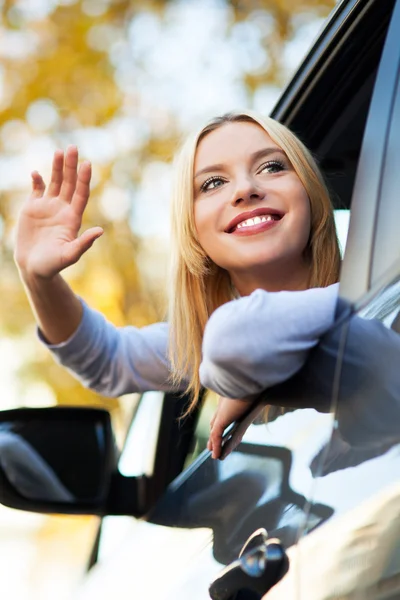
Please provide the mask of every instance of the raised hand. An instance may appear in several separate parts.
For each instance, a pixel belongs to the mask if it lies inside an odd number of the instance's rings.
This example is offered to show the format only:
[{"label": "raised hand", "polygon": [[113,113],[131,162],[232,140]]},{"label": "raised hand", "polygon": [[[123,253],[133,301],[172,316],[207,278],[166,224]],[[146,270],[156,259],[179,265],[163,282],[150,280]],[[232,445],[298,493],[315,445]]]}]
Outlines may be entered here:
[{"label": "raised hand", "polygon": [[84,252],[88,250],[96,239],[102,235],[103,231],[100,227],[93,227],[79,235],[83,214],[89,198],[91,173],[91,164],[85,160],[78,169],[78,149],[70,145],[65,153],[59,149],[54,155],[50,183],[47,190],[41,175],[35,170],[32,174],[32,193],[23,206],[18,219],[15,252],[15,260],[22,274],[26,276],[50,279],[67,267],[77,262]]}]

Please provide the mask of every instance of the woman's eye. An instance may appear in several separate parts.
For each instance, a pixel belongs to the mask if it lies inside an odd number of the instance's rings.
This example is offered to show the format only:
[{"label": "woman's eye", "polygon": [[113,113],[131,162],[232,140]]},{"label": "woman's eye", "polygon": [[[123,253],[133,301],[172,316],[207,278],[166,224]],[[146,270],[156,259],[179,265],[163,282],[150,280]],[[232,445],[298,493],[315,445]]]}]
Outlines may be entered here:
[{"label": "woman's eye", "polygon": [[258,172],[259,173],[267,172],[270,173],[276,173],[281,171],[285,169],[285,168],[284,164],[279,161],[269,161],[261,166]]},{"label": "woman's eye", "polygon": [[222,186],[225,182],[225,180],[220,177],[211,177],[205,181],[201,186],[200,190],[203,192],[209,191],[213,189],[215,189]]}]

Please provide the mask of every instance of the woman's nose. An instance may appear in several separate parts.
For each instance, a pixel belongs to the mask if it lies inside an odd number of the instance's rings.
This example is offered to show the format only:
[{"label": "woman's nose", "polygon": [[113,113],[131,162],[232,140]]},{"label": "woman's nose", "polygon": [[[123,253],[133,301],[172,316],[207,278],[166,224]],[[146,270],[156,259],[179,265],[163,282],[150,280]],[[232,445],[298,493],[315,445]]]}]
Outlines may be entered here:
[{"label": "woman's nose", "polygon": [[236,205],[249,202],[262,200],[265,196],[265,191],[259,186],[257,184],[254,179],[249,177],[250,178],[244,178],[237,182],[232,199],[232,205]]}]

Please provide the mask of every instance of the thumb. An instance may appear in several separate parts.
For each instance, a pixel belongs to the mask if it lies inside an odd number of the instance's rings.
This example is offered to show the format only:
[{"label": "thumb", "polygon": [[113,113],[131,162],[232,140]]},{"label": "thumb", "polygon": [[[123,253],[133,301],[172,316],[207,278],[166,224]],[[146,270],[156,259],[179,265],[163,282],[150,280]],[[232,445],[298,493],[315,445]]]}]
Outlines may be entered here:
[{"label": "thumb", "polygon": [[65,266],[69,266],[77,262],[80,258],[93,244],[104,232],[101,227],[94,227],[89,229],[84,232],[76,239],[68,244],[68,245],[64,252],[64,260]]}]

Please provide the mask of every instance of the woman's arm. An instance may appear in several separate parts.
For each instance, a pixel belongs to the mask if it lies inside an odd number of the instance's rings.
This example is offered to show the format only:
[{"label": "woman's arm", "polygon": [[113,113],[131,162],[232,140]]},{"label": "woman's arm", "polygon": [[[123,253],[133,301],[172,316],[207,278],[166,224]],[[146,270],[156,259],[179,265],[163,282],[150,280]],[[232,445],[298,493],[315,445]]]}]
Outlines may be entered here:
[{"label": "woman's arm", "polygon": [[57,275],[50,279],[38,278],[21,273],[21,278],[23,282],[29,302],[39,328],[47,341],[55,344],[60,343],[70,337],[78,327],[81,321],[82,315],[82,306],[79,300],[61,275]]},{"label": "woman's arm", "polygon": [[303,366],[310,350],[333,323],[339,284],[327,287],[297,292],[286,292],[270,293],[258,290],[249,296],[225,304],[214,313],[207,324],[203,342],[203,359],[200,369],[200,377],[202,384],[221,395],[217,410],[211,422],[208,449],[212,451],[213,458],[220,458],[223,432],[232,423],[248,412],[249,401],[268,388],[287,380]]},{"label": "woman's arm", "polygon": [[89,309],[73,292],[60,274],[64,268],[77,262],[103,232],[101,228],[95,227],[79,235],[83,214],[89,198],[91,173],[90,163],[84,161],[78,169],[78,152],[76,147],[69,147],[64,158],[64,153],[58,150],[54,156],[50,183],[47,191],[41,176],[36,172],[32,173],[32,193],[23,206],[19,216],[16,240],[15,259],[39,328],[39,335],[52,351],[56,359],[67,368],[85,385],[104,395],[117,396],[124,393],[151,390],[170,390],[169,375],[169,363],[167,358],[168,328],[167,324],[159,324],[138,330],[132,327],[118,329],[108,322],[98,313]]},{"label": "woman's arm", "polygon": [[258,289],[250,295],[227,303],[215,311],[207,323],[203,340],[203,357],[200,369],[200,378],[203,385],[223,396],[233,398],[251,399],[266,389],[286,380],[296,373],[304,364],[310,350],[333,323],[338,290],[338,284],[324,288],[315,288],[303,291],[275,292],[266,292]]},{"label": "woman's arm", "polygon": [[[150,390],[174,391],[170,381],[170,365],[167,354],[168,348],[169,327],[167,323],[158,323],[142,328],[129,327],[118,328],[109,322],[98,312],[90,308],[82,301],[82,318],[78,328],[70,338],[61,344],[48,346],[56,360],[65,367],[85,386],[105,396],[115,397],[127,393],[142,392]],[[39,331],[39,336],[45,344],[43,336]]]}]

